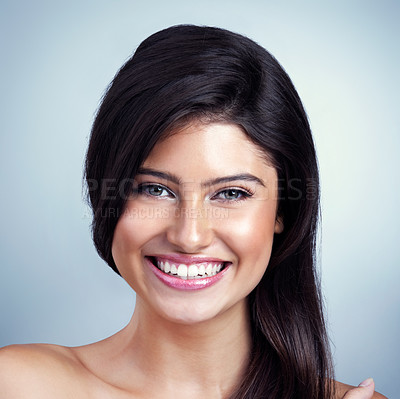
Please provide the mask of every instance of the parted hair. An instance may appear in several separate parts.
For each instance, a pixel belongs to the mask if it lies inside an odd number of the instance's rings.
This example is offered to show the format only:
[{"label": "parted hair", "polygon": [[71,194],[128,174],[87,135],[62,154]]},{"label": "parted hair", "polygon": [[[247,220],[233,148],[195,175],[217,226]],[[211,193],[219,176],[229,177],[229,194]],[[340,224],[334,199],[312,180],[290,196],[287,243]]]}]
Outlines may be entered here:
[{"label": "parted hair", "polygon": [[220,28],[188,25],[180,25],[165,29],[152,35],[142,42],[131,57],[117,73],[104,95],[92,128],[85,166],[88,200],[93,212],[92,230],[94,243],[99,254],[114,271],[119,273],[111,252],[113,234],[131,188],[131,181],[156,143],[175,128],[191,121],[221,121],[239,125],[251,140],[263,151],[278,173],[279,193],[278,213],[284,224],[284,232],[275,236],[270,262],[261,281],[249,296],[253,344],[245,376],[229,399],[295,399],[330,399],[333,394],[333,374],[328,340],[326,332],[319,281],[316,269],[315,249],[319,214],[319,182],[317,160],[309,123],[301,101],[288,75],[271,54],[249,38]]}]

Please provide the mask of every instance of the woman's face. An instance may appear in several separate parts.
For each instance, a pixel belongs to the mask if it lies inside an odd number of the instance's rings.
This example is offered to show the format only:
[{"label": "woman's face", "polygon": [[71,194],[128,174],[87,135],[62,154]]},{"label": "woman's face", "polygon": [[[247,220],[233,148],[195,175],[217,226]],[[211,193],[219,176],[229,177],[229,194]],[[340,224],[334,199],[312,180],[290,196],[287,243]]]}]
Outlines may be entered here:
[{"label": "woman's face", "polygon": [[193,123],[166,138],[158,143],[145,161],[135,180],[134,192],[116,226],[111,252],[122,276],[138,294],[137,303],[142,303],[162,317],[175,322],[189,324],[208,320],[225,312],[243,312],[246,297],[256,287],[263,275],[269,262],[274,233],[280,233],[283,227],[281,221],[277,219],[277,171],[267,163],[266,156],[247,137],[239,126],[225,123]]}]

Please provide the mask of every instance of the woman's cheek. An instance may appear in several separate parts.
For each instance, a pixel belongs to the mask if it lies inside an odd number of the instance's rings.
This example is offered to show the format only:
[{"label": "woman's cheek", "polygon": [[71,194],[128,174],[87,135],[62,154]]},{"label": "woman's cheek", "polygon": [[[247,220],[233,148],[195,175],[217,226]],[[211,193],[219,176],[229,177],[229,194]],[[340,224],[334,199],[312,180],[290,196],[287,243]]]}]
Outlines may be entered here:
[{"label": "woman's cheek", "polygon": [[128,206],[121,216],[115,228],[112,246],[112,253],[116,264],[123,262],[133,254],[140,250],[140,248],[154,236],[161,227],[161,219],[147,208],[142,207],[138,208],[132,204]]},{"label": "woman's cheek", "polygon": [[252,264],[261,262],[261,266],[264,267],[268,264],[272,247],[275,223],[275,206],[265,201],[260,200],[252,207],[248,207],[240,212],[233,211],[227,219],[221,225],[223,229],[223,239],[236,255],[241,263],[246,263],[251,262]]}]

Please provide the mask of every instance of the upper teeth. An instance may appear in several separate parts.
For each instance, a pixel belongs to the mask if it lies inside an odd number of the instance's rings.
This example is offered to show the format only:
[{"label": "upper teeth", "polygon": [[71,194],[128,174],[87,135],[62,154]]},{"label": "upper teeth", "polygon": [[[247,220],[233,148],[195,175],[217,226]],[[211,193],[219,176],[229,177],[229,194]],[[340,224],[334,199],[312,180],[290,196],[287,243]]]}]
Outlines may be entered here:
[{"label": "upper teeth", "polygon": [[161,261],[157,260],[157,264],[158,268],[168,274],[175,275],[183,279],[191,279],[207,277],[213,276],[217,274],[223,267],[223,263],[208,263],[188,264],[175,264],[171,262],[165,261]]}]

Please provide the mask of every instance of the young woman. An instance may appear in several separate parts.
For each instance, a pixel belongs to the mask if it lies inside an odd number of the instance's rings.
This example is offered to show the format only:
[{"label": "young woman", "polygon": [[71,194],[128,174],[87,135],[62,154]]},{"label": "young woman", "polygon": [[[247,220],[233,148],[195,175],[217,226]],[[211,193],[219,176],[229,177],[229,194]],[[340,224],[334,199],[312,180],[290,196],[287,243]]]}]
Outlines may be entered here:
[{"label": "young woman", "polygon": [[278,399],[384,398],[374,392],[374,383],[370,378],[356,388],[334,382],[315,265],[315,241],[319,208],[319,183],[315,151],[308,121],[300,100],[289,78],[277,61],[264,49],[249,39],[222,29],[192,26],[176,26],[157,33],[145,40],[116,76],[103,100],[94,123],[86,160],[86,177],[90,202],[93,212],[93,239],[99,254],[136,292],[136,305],[131,321],[124,329],[108,339],[87,346],[71,348],[47,345],[15,346],[2,349],[0,360],[0,388],[3,398],[171,398]]}]

